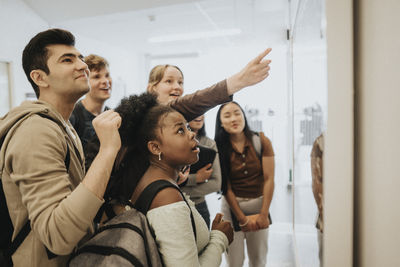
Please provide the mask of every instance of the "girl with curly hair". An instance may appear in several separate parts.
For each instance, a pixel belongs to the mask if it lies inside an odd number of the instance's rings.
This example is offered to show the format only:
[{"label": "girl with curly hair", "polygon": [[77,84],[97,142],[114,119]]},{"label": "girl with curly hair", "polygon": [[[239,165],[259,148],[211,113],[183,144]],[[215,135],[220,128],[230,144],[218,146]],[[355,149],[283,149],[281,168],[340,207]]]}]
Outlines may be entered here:
[{"label": "girl with curly hair", "polygon": [[[122,144],[127,147],[127,151],[122,160],[118,159],[117,171],[111,178],[105,194],[105,198],[121,200],[112,207],[116,214],[124,212],[125,208],[123,204],[127,201],[134,203],[139,199],[144,189],[156,181],[163,180],[175,185],[174,187],[167,187],[156,194],[146,215],[150,226],[154,232],[161,257],[165,266],[219,266],[222,254],[232,241],[233,231],[230,223],[222,220],[222,214],[218,214],[215,219],[210,233],[206,224],[192,202],[180,190],[176,185],[177,174],[183,166],[195,163],[198,159],[198,142],[195,138],[195,133],[188,130],[186,121],[180,113],[168,106],[158,104],[154,95],[146,93],[139,96],[131,96],[122,100],[116,111],[121,115],[122,121],[120,132]],[[191,216],[194,217],[195,235],[192,227]],[[184,201],[188,202],[189,206]]]},{"label": "girl with curly hair", "polygon": [[[241,90],[246,87],[259,83],[269,76],[269,73],[271,60],[264,59],[270,52],[272,48],[268,48],[248,63],[242,70],[228,78],[221,81],[205,89],[199,90],[194,93],[182,96],[184,92],[183,87],[184,79],[182,71],[176,66],[166,64],[156,66],[151,70],[147,88],[147,92],[155,95],[158,103],[170,106],[182,114],[187,121],[191,121],[217,105],[231,101],[233,94]],[[88,147],[86,155],[86,169],[90,166],[93,157],[97,151],[97,147],[92,144],[90,148]],[[121,147],[121,153],[124,153],[125,147]]]},{"label": "girl with curly hair", "polygon": [[[172,113],[176,116],[180,115],[186,121],[190,121],[203,114],[209,109],[219,104],[230,101],[233,94],[246,87],[257,83],[268,77],[270,60],[264,59],[272,49],[267,49],[247,64],[241,71],[226,79],[210,87],[182,97],[183,91],[183,73],[175,66],[166,65],[162,67],[155,67],[150,75],[148,90],[151,94],[140,96],[140,100],[135,96],[122,100],[116,111],[121,114],[122,120],[120,131],[122,143],[105,196],[106,203],[116,200],[121,203],[134,197],[133,193],[136,188],[140,191],[144,185],[138,181],[148,181],[148,179],[140,179],[149,171],[153,170],[152,166],[157,166],[159,170],[168,171],[168,175],[176,175],[171,179],[175,181],[179,174],[180,180],[186,178],[180,171],[184,165],[190,165],[190,163],[180,165],[175,162],[172,169],[163,165],[165,160],[171,160],[167,155],[178,156],[177,146],[170,151],[158,151],[161,165],[155,164],[154,155],[150,151],[148,145],[150,141],[160,137],[156,132],[164,133],[165,114]],[[166,245],[173,240],[178,241],[170,236],[164,241],[160,239],[160,251],[166,264],[172,262],[171,266],[178,266],[179,263],[188,259],[190,263],[182,265],[187,266],[203,265],[213,266],[220,262],[220,252],[225,250],[224,245],[226,240],[219,245],[220,249],[216,249],[216,245],[211,245],[207,253],[203,252],[199,257],[194,255],[193,244],[197,245],[197,252],[205,248],[208,239],[199,239],[190,245],[186,243],[176,246]],[[94,139],[88,145],[86,160],[86,168],[88,168],[98,152],[98,140]],[[161,197],[154,199],[153,203],[159,203],[163,205],[172,204],[167,202],[169,198],[163,199],[163,192],[159,192]],[[187,235],[191,233],[179,227],[171,227],[176,233]],[[218,220],[222,220],[222,214],[212,223],[219,225]],[[101,210],[96,219],[97,222],[103,215]],[[158,223],[153,225],[158,239],[157,228]],[[212,230],[210,242],[215,235]],[[201,224],[205,225],[204,220],[200,220]],[[154,216],[159,219],[164,216]],[[154,106],[154,110],[151,111],[150,107]],[[176,72],[172,75],[169,71]],[[175,155],[171,151],[175,151]]]}]

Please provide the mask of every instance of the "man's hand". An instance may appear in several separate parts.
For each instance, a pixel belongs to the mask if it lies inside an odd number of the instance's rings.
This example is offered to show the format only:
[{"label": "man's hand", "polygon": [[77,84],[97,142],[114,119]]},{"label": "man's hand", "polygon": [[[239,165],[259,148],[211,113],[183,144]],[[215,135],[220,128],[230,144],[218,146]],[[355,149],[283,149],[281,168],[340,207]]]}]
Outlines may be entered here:
[{"label": "man's hand", "polygon": [[82,182],[84,186],[96,195],[99,199],[103,199],[104,193],[106,189],[116,156],[121,146],[121,139],[118,130],[121,124],[121,119],[120,115],[112,110],[109,110],[102,113],[95,118],[92,123],[100,142],[100,148],[98,153],[87,172],[85,177]]},{"label": "man's hand", "polygon": [[121,119],[120,115],[116,112],[112,110],[108,110],[96,116],[92,123],[97,135],[100,142],[100,150],[107,150],[115,152],[118,152],[121,146],[121,141],[120,136],[118,130],[121,124]]}]

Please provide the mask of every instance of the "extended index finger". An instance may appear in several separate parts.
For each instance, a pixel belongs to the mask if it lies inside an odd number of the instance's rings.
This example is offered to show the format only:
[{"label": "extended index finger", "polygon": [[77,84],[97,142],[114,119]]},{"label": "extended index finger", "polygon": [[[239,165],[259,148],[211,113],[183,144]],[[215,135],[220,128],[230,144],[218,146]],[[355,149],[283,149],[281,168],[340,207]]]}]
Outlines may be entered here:
[{"label": "extended index finger", "polygon": [[267,55],[271,52],[272,48],[269,48],[267,49],[260,54],[255,58],[254,59],[253,61],[256,63],[258,63]]}]

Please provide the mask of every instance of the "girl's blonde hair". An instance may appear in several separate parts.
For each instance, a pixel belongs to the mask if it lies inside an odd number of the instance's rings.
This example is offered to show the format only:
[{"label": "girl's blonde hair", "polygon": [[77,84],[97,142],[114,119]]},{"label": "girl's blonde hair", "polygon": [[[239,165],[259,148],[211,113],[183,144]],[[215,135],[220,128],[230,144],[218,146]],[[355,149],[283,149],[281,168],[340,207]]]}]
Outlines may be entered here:
[{"label": "girl's blonde hair", "polygon": [[181,74],[183,79],[183,73],[180,69],[180,68],[174,65],[165,64],[163,65],[158,65],[152,68],[152,70],[150,71],[147,89],[147,92],[154,93],[154,88],[162,79],[164,75],[167,68],[169,67],[173,67],[176,68]]}]

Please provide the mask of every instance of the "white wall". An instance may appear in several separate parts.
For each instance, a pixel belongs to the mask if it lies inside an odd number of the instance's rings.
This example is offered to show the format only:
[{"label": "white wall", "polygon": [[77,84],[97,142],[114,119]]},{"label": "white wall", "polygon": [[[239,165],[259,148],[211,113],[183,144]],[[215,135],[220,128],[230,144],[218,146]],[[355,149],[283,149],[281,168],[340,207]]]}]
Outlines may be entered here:
[{"label": "white wall", "polygon": [[[22,51],[31,38],[39,32],[47,29],[50,27],[57,27],[57,25],[50,25],[40,17],[29,7],[22,0],[0,0],[0,35],[3,39],[0,43],[0,60],[12,63],[12,71],[13,97],[12,106],[18,106],[25,98],[25,93],[33,93],[33,89],[27,79],[22,67]],[[115,107],[124,95],[136,92],[143,90],[137,87],[138,73],[137,68],[139,67],[137,63],[138,57],[122,48],[109,45],[84,36],[72,33],[76,36],[76,47],[85,55],[92,53],[105,57],[110,63],[111,74],[113,78],[113,91],[112,96],[105,104],[111,107]]]},{"label": "white wall", "polygon": [[11,62],[12,81],[14,90],[13,93],[13,106],[19,105],[25,98],[25,92],[34,93],[33,89],[27,79],[22,67],[22,52],[25,46],[35,34],[48,28],[48,24],[35,13],[20,0],[0,0],[0,34],[1,38],[0,47],[0,60]]},{"label": "white wall", "polygon": [[357,222],[356,226],[357,258],[358,266],[369,267],[381,266],[390,267],[400,266],[400,211],[399,207],[400,199],[400,166],[399,161],[400,141],[400,125],[399,121],[400,109],[400,73],[399,69],[400,55],[400,38],[399,31],[400,19],[399,15],[400,1],[396,0],[365,0],[357,2],[357,35],[356,48],[357,70],[356,98],[359,104],[357,109],[358,131],[356,137],[358,149],[356,185]]},{"label": "white wall", "polygon": [[353,148],[354,136],[354,109],[353,51],[353,2],[346,0],[326,0],[327,24],[328,93],[328,121],[327,134],[325,139],[324,172],[324,267],[353,267],[353,202],[354,198],[353,189],[354,174],[353,170],[354,158]]},{"label": "white wall", "polygon": [[137,93],[143,91],[137,87],[139,78],[137,69],[139,68],[138,63],[138,57],[134,54],[121,47],[115,47],[105,43],[100,42],[94,39],[77,34],[75,34],[76,40],[76,47],[80,50],[83,55],[96,54],[106,58],[110,66],[110,73],[113,81],[111,98],[104,104],[112,108],[117,106],[121,99],[125,96],[133,93]]},{"label": "white wall", "polygon": [[[400,214],[398,206],[400,182],[399,178],[400,168],[398,152],[400,148],[398,140],[400,133],[399,119],[400,109],[399,103],[400,95],[399,87],[400,79],[398,64],[400,60],[400,38],[398,34],[400,2],[396,0],[373,1],[375,0],[355,1],[355,5],[349,1],[327,0],[328,18],[328,58],[329,104],[328,127],[325,178],[325,201],[326,221],[324,266],[356,266],[369,267],[382,266],[395,267],[400,266],[399,246],[400,242]],[[353,137],[353,119],[356,130]],[[354,137],[355,149],[353,159],[353,141]],[[356,14],[353,20],[353,6]],[[355,96],[352,89],[355,83]],[[355,97],[355,106],[353,111],[353,101]],[[353,234],[353,216],[355,217]],[[353,192],[353,181],[355,177],[355,183]],[[353,84],[353,73],[356,77]],[[352,245],[353,237],[355,251]],[[353,65],[353,51],[355,61]]]}]

